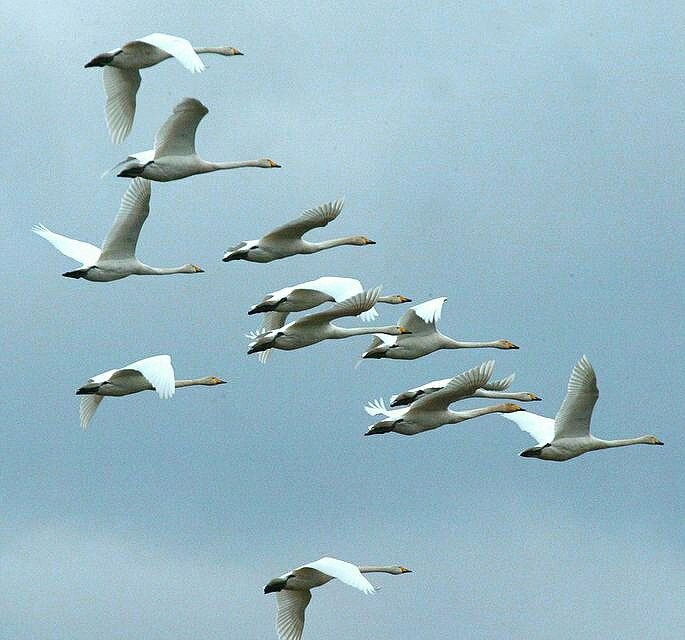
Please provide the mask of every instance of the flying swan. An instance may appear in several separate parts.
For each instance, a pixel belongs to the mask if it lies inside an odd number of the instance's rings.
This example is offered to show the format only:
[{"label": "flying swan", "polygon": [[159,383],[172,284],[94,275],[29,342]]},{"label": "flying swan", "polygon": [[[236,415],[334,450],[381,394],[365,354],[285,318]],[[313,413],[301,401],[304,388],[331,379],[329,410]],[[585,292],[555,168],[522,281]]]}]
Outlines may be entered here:
[{"label": "flying swan", "polygon": [[488,347],[502,349],[518,349],[518,346],[507,340],[500,340],[480,342],[468,342],[455,340],[444,335],[437,330],[436,323],[440,320],[442,307],[447,298],[439,297],[411,307],[400,319],[398,324],[409,331],[410,335],[393,337],[381,335],[376,336],[367,350],[361,356],[365,359],[376,359],[385,358],[406,360],[419,358],[440,349],[481,348]]},{"label": "flying swan", "polygon": [[647,435],[635,438],[615,440],[604,440],[596,438],[590,434],[591,415],[599,395],[594,369],[584,354],[571,371],[566,396],[555,418],[552,419],[528,412],[502,416],[513,421],[536,440],[539,445],[522,451],[520,456],[555,461],[565,461],[594,450],[638,444],[664,445],[655,435]]},{"label": "flying swan", "polygon": [[[261,332],[266,332],[283,327],[290,312],[303,311],[313,308],[325,302],[338,302],[364,291],[361,281],[352,278],[338,277],[320,277],[318,279],[283,288],[266,295],[261,302],[251,307],[247,315],[265,313],[260,332],[250,335],[255,338]],[[411,299],[399,294],[378,297],[377,303],[396,304],[411,302]],[[359,315],[360,319],[366,322],[374,320],[378,317],[378,311],[374,307]],[[271,350],[267,350],[260,353],[259,360],[265,362]]]},{"label": "flying swan", "polygon": [[494,361],[491,360],[452,378],[446,386],[439,390],[416,399],[411,406],[397,409],[387,409],[382,399],[367,403],[364,410],[371,416],[383,415],[384,419],[372,425],[364,435],[373,435],[393,432],[405,435],[415,435],[448,424],[456,424],[472,418],[492,413],[520,412],[524,410],[516,404],[508,403],[457,412],[448,410],[449,405],[458,400],[470,397],[479,389],[486,385],[494,370]]},{"label": "flying swan", "polygon": [[204,116],[208,113],[208,109],[199,101],[193,98],[185,98],[175,106],[172,114],[162,126],[155,136],[154,149],[131,154],[123,161],[114,166],[110,171],[120,168],[119,177],[143,177],[151,180],[165,182],[184,178],[192,175],[242,167],[279,168],[278,164],[269,159],[238,162],[210,162],[203,159],[195,152],[195,136],[197,127]]},{"label": "flying swan", "polygon": [[112,142],[120,143],[128,136],[132,127],[136,108],[136,95],[141,82],[140,69],[153,66],[173,56],[187,69],[192,73],[205,71],[205,67],[198,54],[210,53],[225,56],[239,56],[244,55],[235,48],[227,46],[194,48],[188,40],[163,33],[153,33],[139,39],[128,42],[120,47],[98,55],[88,62],[84,67],[103,67],[103,83],[107,99],[105,108],[106,120]]},{"label": "flying swan", "polygon": [[147,390],[155,390],[162,399],[173,397],[176,388],[200,385],[212,387],[226,382],[214,376],[185,380],[175,380],[174,372],[169,355],[157,355],[134,362],[119,369],[110,370],[94,376],[84,385],[76,391],[76,395],[82,395],[80,406],[80,418],[81,426],[85,431],[104,396],[123,396]]},{"label": "flying swan", "polygon": [[[494,399],[507,399],[525,402],[543,400],[534,393],[526,392],[514,392],[508,391],[515,377],[515,373],[505,378],[489,382],[484,387],[477,389],[471,397],[480,397]],[[451,379],[443,379],[429,382],[396,395],[391,396],[390,401],[390,407],[405,406],[410,404],[419,397],[430,394],[443,388],[449,383]]]},{"label": "flying swan", "polygon": [[226,251],[222,259],[225,262],[236,260],[244,260],[254,262],[264,263],[298,254],[309,254],[341,245],[355,245],[362,246],[376,243],[363,236],[348,236],[321,242],[309,242],[302,239],[302,235],[315,228],[325,226],[337,218],[343,207],[344,199],[334,201],[303,212],[299,217],[273,230],[257,240],[244,241]]},{"label": "flying swan", "polygon": [[380,293],[380,286],[363,292],[337,303],[327,310],[308,315],[295,321],[286,324],[280,328],[260,334],[249,344],[248,354],[254,353],[273,348],[285,350],[292,350],[312,345],[327,339],[340,339],[352,336],[375,333],[388,333],[394,335],[405,334],[407,330],[399,326],[344,328],[331,324],[332,320],[348,316],[357,316],[371,309],[378,300]]},{"label": "flying swan", "polygon": [[305,618],[305,610],[311,599],[311,589],[325,584],[336,579],[367,594],[373,594],[376,590],[362,574],[376,572],[388,573],[394,575],[409,573],[412,571],[400,565],[376,566],[359,566],[330,557],[324,557],[316,561],[302,566],[271,580],[264,588],[264,594],[275,592],[277,600],[277,613],[276,628],[280,640],[301,640]]},{"label": "flying swan", "polygon": [[181,273],[202,273],[203,269],[193,264],[186,264],[179,267],[163,268],[151,267],[139,261],[134,255],[140,231],[149,213],[150,183],[143,179],[135,179],[130,185],[122,198],[120,209],[112,227],[106,237],[101,249],[89,243],[76,240],[53,232],[42,225],[34,225],[31,230],[47,240],[63,254],[82,263],[81,268],[61,274],[66,277],[81,278],[96,282],[106,282],[121,279],[131,275],[161,275]]}]

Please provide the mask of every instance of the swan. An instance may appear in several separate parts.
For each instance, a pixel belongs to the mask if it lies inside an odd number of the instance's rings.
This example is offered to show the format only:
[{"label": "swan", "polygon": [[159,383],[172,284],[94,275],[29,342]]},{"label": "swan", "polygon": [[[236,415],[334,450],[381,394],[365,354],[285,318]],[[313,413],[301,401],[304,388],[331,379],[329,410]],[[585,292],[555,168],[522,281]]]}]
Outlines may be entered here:
[{"label": "swan", "polygon": [[440,349],[481,348],[488,347],[502,349],[518,349],[519,347],[507,340],[499,340],[483,342],[473,342],[457,341],[444,335],[437,330],[436,323],[440,320],[442,307],[447,298],[439,297],[411,307],[400,319],[398,324],[408,329],[411,335],[394,337],[379,335],[375,337],[371,345],[361,356],[365,359],[376,359],[385,358],[406,360],[419,358]]},{"label": "swan", "polygon": [[210,53],[225,56],[243,56],[237,48],[227,46],[194,48],[187,39],[161,33],[153,33],[139,39],[128,42],[120,47],[98,55],[84,65],[85,68],[96,67],[103,67],[103,83],[107,99],[105,108],[106,120],[112,142],[118,144],[128,136],[132,127],[136,108],[136,95],[141,82],[140,69],[153,66],[173,56],[187,69],[192,73],[205,71],[205,67],[198,54]]},{"label": "swan", "polygon": [[139,261],[135,256],[136,246],[141,229],[149,213],[150,183],[143,179],[136,179],[130,184],[121,201],[120,209],[112,227],[106,237],[101,249],[89,243],[76,240],[53,232],[42,225],[33,225],[32,231],[47,240],[63,254],[82,263],[81,268],[61,274],[66,277],[81,278],[96,282],[106,282],[121,279],[131,275],[162,275],[180,273],[202,273],[203,269],[193,264],[186,264],[180,267],[164,268],[151,267]]},{"label": "swan", "polygon": [[470,397],[487,383],[493,372],[495,362],[491,360],[452,378],[444,388],[419,398],[410,406],[397,409],[387,409],[382,399],[367,403],[364,410],[371,416],[383,415],[384,419],[372,425],[364,435],[373,435],[393,432],[405,435],[415,435],[448,424],[455,424],[476,417],[496,412],[506,413],[524,411],[517,404],[508,403],[457,412],[448,410],[449,405],[458,400]]},{"label": "swan", "polygon": [[238,162],[210,162],[203,159],[195,152],[195,135],[197,127],[203,117],[208,113],[208,109],[199,101],[193,98],[185,98],[175,106],[172,114],[161,127],[155,136],[154,149],[131,154],[123,161],[114,166],[110,171],[122,168],[117,177],[143,177],[151,180],[165,182],[184,178],[193,175],[211,172],[219,170],[246,167],[271,168],[280,168],[278,164],[269,159]]},{"label": "swan", "polygon": [[[490,382],[483,387],[475,391],[470,397],[481,397],[493,399],[510,399],[525,402],[543,400],[538,395],[528,392],[515,392],[507,391],[514,379],[515,373],[503,379]],[[409,405],[419,397],[430,394],[443,388],[448,384],[451,379],[435,380],[396,395],[391,396],[390,401],[390,406],[393,407]]]},{"label": "swan", "polygon": [[311,589],[325,584],[336,579],[367,594],[373,594],[376,590],[362,574],[376,572],[388,573],[393,575],[410,574],[411,570],[399,565],[376,566],[359,566],[330,557],[324,557],[316,561],[302,566],[271,580],[264,588],[264,594],[275,592],[277,600],[277,615],[276,628],[280,640],[301,640],[305,618],[305,610],[311,599]]},{"label": "swan", "polygon": [[249,345],[248,355],[254,353],[273,348],[285,350],[292,350],[312,345],[327,339],[342,339],[350,336],[374,333],[387,333],[395,335],[406,333],[406,329],[398,326],[347,328],[340,327],[332,324],[332,320],[348,316],[357,316],[373,307],[378,300],[380,293],[380,286],[353,296],[335,304],[329,309],[309,315],[287,324],[280,328],[257,335]]},{"label": "swan", "polygon": [[555,461],[565,461],[594,450],[625,446],[636,444],[664,445],[655,435],[647,435],[635,438],[615,440],[604,440],[596,438],[590,434],[591,415],[599,395],[594,369],[584,354],[573,368],[569,379],[566,396],[554,420],[528,412],[503,416],[515,422],[522,430],[527,432],[537,441],[538,445],[523,451],[520,456]]},{"label": "swan", "polygon": [[227,250],[222,259],[225,262],[236,260],[245,260],[253,262],[265,263],[297,254],[308,254],[343,245],[354,245],[363,246],[377,243],[363,236],[348,236],[326,241],[313,243],[302,239],[303,234],[317,227],[324,227],[329,223],[337,218],[343,208],[344,200],[340,199],[303,212],[299,217],[271,231],[257,240],[243,241],[238,245]]},{"label": "swan", "polygon": [[80,406],[80,416],[81,426],[85,431],[104,396],[123,396],[147,390],[155,390],[162,399],[173,397],[176,388],[200,385],[212,387],[226,382],[214,376],[185,380],[175,380],[174,372],[169,355],[157,355],[134,362],[119,369],[110,370],[94,376],[76,391],[76,395],[82,395]]},{"label": "swan", "polygon": [[[283,327],[290,312],[307,310],[329,301],[338,302],[364,291],[361,281],[352,278],[338,277],[320,277],[318,279],[283,288],[266,295],[261,302],[251,307],[247,314],[266,313],[261,327],[261,332],[266,332]],[[411,302],[411,299],[399,294],[379,296],[377,303],[396,304]],[[365,322],[378,318],[378,311],[374,307],[358,316]],[[265,363],[270,353],[270,349],[260,353],[259,360]]]}]

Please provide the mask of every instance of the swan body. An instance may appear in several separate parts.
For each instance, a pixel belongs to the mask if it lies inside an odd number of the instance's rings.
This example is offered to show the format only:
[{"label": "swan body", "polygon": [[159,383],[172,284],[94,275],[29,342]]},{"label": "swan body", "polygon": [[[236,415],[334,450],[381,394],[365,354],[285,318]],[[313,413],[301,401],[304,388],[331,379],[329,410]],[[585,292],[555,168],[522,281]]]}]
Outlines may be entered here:
[{"label": "swan body", "polygon": [[519,349],[516,345],[507,340],[499,340],[483,342],[473,342],[457,341],[442,334],[436,326],[441,316],[442,307],[447,297],[439,297],[411,307],[400,319],[398,324],[409,330],[410,334],[405,336],[389,336],[377,335],[367,350],[361,356],[365,359],[379,359],[384,358],[408,360],[418,358],[441,349],[478,348]]},{"label": "swan body", "polygon": [[302,566],[271,580],[264,588],[264,594],[276,593],[277,603],[277,615],[276,628],[280,640],[301,640],[305,618],[305,610],[311,599],[311,589],[321,586],[336,579],[367,594],[373,594],[376,590],[364,576],[363,573],[380,572],[396,575],[411,573],[410,569],[397,565],[359,566],[330,557],[324,557],[316,561]]},{"label": "swan body", "polygon": [[[320,277],[318,279],[283,288],[266,295],[260,303],[251,307],[247,314],[265,313],[260,332],[267,332],[278,329],[284,325],[290,312],[307,310],[315,307],[325,302],[338,302],[364,291],[360,281],[352,278],[336,277]],[[412,302],[409,298],[399,294],[384,296],[379,296],[376,303],[397,304]],[[364,322],[373,320],[378,317],[378,311],[373,307],[359,316]],[[259,358],[261,362],[265,362],[270,354],[270,350],[261,351]]]},{"label": "swan body", "polygon": [[193,175],[228,169],[245,167],[276,168],[281,166],[269,159],[238,162],[212,162],[202,159],[195,151],[195,136],[198,124],[209,111],[201,102],[193,98],[185,98],[175,106],[172,114],[162,126],[155,136],[154,149],[132,154],[109,171],[120,169],[118,176],[131,178],[140,177],[162,182],[180,179]]},{"label": "swan body", "polygon": [[509,403],[457,412],[448,410],[449,405],[458,400],[473,396],[476,391],[486,385],[494,370],[494,361],[491,360],[455,376],[441,389],[416,399],[411,406],[397,409],[386,409],[384,402],[380,400],[369,402],[364,409],[371,416],[382,415],[384,419],[372,425],[364,435],[373,435],[393,432],[405,435],[413,435],[434,429],[447,424],[455,424],[486,414],[500,412],[504,413],[524,411],[517,405]]},{"label": "swan body", "polygon": [[167,34],[153,33],[139,39],[129,42],[118,48],[99,54],[85,64],[85,68],[94,67],[103,67],[103,83],[107,99],[105,108],[106,120],[112,142],[120,143],[129,135],[134,120],[136,104],[136,96],[141,82],[140,69],[150,67],[172,57],[176,58],[182,65],[192,73],[205,71],[205,67],[198,54],[210,53],[226,56],[244,55],[235,48],[226,46],[194,48],[188,40]]},{"label": "swan body", "polygon": [[[470,397],[479,397],[495,399],[507,399],[525,402],[543,400],[538,395],[528,392],[515,392],[507,391],[514,379],[515,373],[509,376],[499,380],[489,382],[483,387],[476,390]],[[418,387],[413,388],[399,394],[391,396],[390,401],[390,406],[393,407],[409,405],[415,400],[420,397],[438,391],[443,388],[452,380],[448,379],[436,380],[427,383]]]},{"label": "swan body", "polygon": [[407,330],[399,326],[377,327],[343,328],[332,324],[332,320],[348,316],[357,316],[373,307],[376,303],[380,294],[380,286],[351,297],[333,305],[330,309],[309,315],[292,322],[286,324],[280,328],[256,335],[254,340],[249,345],[248,355],[254,353],[274,348],[285,350],[293,350],[312,345],[327,339],[341,339],[356,335],[376,333],[388,333],[400,335]]},{"label": "swan body", "polygon": [[127,365],[119,369],[110,370],[94,376],[84,385],[76,391],[76,395],[82,395],[80,406],[81,427],[86,430],[102,399],[107,396],[119,397],[148,390],[155,390],[162,399],[173,397],[176,388],[199,385],[212,386],[226,383],[215,376],[186,380],[175,380],[175,376],[169,355],[159,355],[143,359]]},{"label": "swan body", "polygon": [[520,456],[555,461],[565,461],[594,450],[625,446],[636,444],[664,445],[655,435],[647,435],[635,438],[616,440],[604,440],[594,437],[590,432],[591,415],[599,395],[594,369],[586,356],[582,356],[571,372],[568,384],[566,396],[555,418],[551,419],[532,413],[503,415],[504,417],[515,422],[522,430],[527,432],[537,441],[538,445],[521,452]]},{"label": "swan body", "polygon": [[67,277],[84,279],[96,282],[107,282],[121,279],[131,275],[162,275],[180,273],[202,273],[203,269],[193,264],[186,264],[179,267],[159,268],[149,266],[139,261],[134,255],[139,235],[143,225],[149,214],[150,183],[143,179],[136,179],[130,185],[122,198],[119,212],[105,240],[101,249],[89,243],[75,240],[53,232],[42,225],[34,225],[32,229],[35,233],[46,239],[63,254],[82,263],[81,268],[62,274]]},{"label": "swan body", "polygon": [[302,235],[315,228],[325,226],[337,218],[343,209],[344,200],[340,199],[303,212],[299,217],[273,230],[258,240],[245,241],[226,251],[222,259],[225,262],[237,260],[264,263],[298,254],[308,254],[343,245],[355,245],[362,246],[376,243],[363,236],[349,236],[321,242],[309,242],[302,239]]}]

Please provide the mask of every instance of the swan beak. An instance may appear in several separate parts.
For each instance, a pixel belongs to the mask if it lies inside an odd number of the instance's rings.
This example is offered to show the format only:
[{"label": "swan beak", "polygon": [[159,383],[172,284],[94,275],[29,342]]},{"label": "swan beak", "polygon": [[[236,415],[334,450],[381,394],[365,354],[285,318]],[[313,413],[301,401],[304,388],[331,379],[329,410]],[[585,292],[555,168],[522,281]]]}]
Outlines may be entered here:
[{"label": "swan beak", "polygon": [[400,333],[403,334],[409,334],[413,333],[411,331],[406,329],[403,327],[399,327]]},{"label": "swan beak", "polygon": [[402,303],[405,303],[412,302],[412,299],[404,296],[400,296],[400,299]]},{"label": "swan beak", "polygon": [[227,384],[227,381],[221,379],[217,379],[217,380],[216,384],[218,385],[223,384]]},{"label": "swan beak", "polygon": [[400,567],[401,571],[402,574],[407,573],[412,573],[413,571],[404,567]]},{"label": "swan beak", "polygon": [[542,398],[540,397],[535,394],[530,394],[531,396],[531,401],[542,401]]},{"label": "swan beak", "polygon": [[657,440],[654,444],[658,445],[662,445],[663,446],[664,444],[665,443],[659,440]]},{"label": "swan beak", "polygon": [[370,245],[378,244],[375,241],[368,239],[367,238],[365,244]]},{"label": "swan beak", "polygon": [[198,273],[204,273],[205,271],[201,268],[197,266],[195,268],[195,272]]},{"label": "swan beak", "polygon": [[233,49],[233,55],[243,56],[244,54],[244,53],[234,48]]},{"label": "swan beak", "polygon": [[281,165],[278,164],[272,161],[270,161],[270,168],[282,168]]}]

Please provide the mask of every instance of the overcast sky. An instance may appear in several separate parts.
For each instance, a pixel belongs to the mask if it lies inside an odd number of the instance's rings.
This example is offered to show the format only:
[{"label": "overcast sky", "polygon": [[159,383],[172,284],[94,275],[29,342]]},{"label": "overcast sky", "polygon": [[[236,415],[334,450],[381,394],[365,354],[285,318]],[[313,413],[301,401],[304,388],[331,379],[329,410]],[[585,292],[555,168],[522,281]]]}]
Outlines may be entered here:
[{"label": "overcast sky", "polygon": [[[401,563],[415,571],[407,576],[374,575],[381,592],[371,598],[336,582],[314,592],[304,638],[681,638],[685,635],[684,430],[681,407],[683,331],[684,9],[676,3],[459,3],[407,8],[402,4],[355,2],[168,3],[27,2],[0,5],[4,28],[2,105],[4,249],[4,429],[0,475],[0,636],[17,640],[193,640],[274,638],[275,596],[261,593],[268,579],[326,554],[357,563]],[[601,394],[593,418],[594,434],[612,439],[654,433],[667,445],[596,452],[560,465],[518,457],[533,441],[509,422],[493,415],[417,436],[361,437],[372,420],[361,408],[367,400],[458,373],[495,357],[497,378],[516,371],[515,389],[544,397],[530,409],[553,417],[563,397],[570,369],[584,352],[596,369]],[[465,341],[508,338],[520,351],[468,350],[439,352],[415,361],[357,361],[370,340],[360,337],[274,354],[266,366],[248,355],[245,334],[259,324],[245,312],[269,291],[324,275],[350,276],[419,301],[447,295],[440,329]],[[100,174],[127,154],[150,148],[156,129],[185,95],[200,99],[210,110],[198,129],[197,150],[211,161],[273,158],[283,169],[220,172],[152,186],[151,213],[138,242],[138,258],[157,267],[197,262],[207,273],[93,283],[60,277],[77,265],[29,231],[33,223],[99,245],[109,228],[129,181]],[[197,46],[227,44],[246,52],[241,58],[205,57],[207,72],[193,76],[173,60],[144,71],[133,132],[121,146],[109,143],[100,70],[82,68],[94,55],[157,30],[185,37]],[[263,265],[219,260],[227,247],[259,236],[305,209],[344,196],[347,202],[340,218],[312,239],[366,233],[376,246],[344,247]],[[87,433],[80,430],[75,389],[93,375],[157,353],[170,353],[178,378],[218,375],[231,381],[222,387],[184,389],[167,402],[150,392],[103,401]],[[393,324],[404,310],[384,305],[379,324]]]}]

